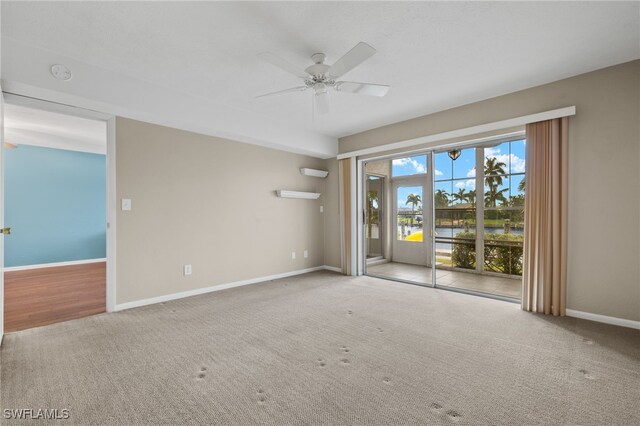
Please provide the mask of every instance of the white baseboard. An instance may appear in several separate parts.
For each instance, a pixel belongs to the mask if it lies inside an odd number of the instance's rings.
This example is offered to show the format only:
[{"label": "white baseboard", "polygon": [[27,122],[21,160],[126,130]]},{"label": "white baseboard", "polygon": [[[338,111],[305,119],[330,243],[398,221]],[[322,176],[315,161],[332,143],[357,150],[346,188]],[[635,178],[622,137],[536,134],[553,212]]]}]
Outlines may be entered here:
[{"label": "white baseboard", "polygon": [[255,284],[267,281],[289,277],[326,269],[337,272],[342,272],[337,268],[326,266],[320,266],[309,268],[267,276],[260,277],[212,286],[176,293],[124,303],[115,305],[114,311],[119,311],[178,299],[207,293],[248,285]]},{"label": "white baseboard", "polygon": [[61,262],[41,264],[29,265],[10,267],[5,267],[3,270],[6,272],[27,270],[54,267],[68,266],[86,264],[104,262],[106,262],[107,258],[100,258],[98,259],[88,259],[72,261]]},{"label": "white baseboard", "polygon": [[566,309],[566,316],[572,317],[604,323],[613,325],[631,328],[636,329],[640,329],[640,321],[636,321],[632,320],[614,317],[597,314],[569,309]]},{"label": "white baseboard", "polygon": [[324,264],[323,269],[326,270],[338,273],[342,273],[342,269],[341,268],[325,265]]}]

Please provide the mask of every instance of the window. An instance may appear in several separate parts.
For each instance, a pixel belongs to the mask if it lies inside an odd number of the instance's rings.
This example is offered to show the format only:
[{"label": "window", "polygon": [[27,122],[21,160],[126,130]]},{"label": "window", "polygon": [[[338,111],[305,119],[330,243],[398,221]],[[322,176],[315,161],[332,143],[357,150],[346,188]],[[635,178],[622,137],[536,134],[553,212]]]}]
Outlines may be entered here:
[{"label": "window", "polygon": [[482,268],[486,271],[515,275],[522,275],[522,268],[524,217],[525,163],[525,140],[517,140],[503,143],[494,147],[484,148],[484,264]]},{"label": "window", "polygon": [[423,186],[401,186],[397,188],[397,239],[402,241],[423,242],[423,209],[422,205],[423,197]]},{"label": "window", "polygon": [[368,175],[367,178],[367,202],[366,200],[367,215],[366,238],[376,239],[380,239],[380,199],[381,179],[380,177]]},{"label": "window", "polygon": [[435,154],[435,165],[434,176],[435,186],[434,201],[435,205],[436,251],[436,265],[469,269],[475,269],[476,213],[476,159],[475,148],[461,150],[459,157],[454,161],[447,152]]},{"label": "window", "polygon": [[[436,258],[437,266],[452,267],[512,275],[521,275],[523,249],[525,174],[525,153],[526,141],[522,139],[482,148],[484,152],[481,174],[483,173],[484,186],[481,200],[476,192],[476,177],[477,171],[476,148],[463,149],[455,161],[446,152],[435,154],[434,187],[436,242]],[[476,256],[476,238],[482,238],[483,244],[482,256]],[[483,218],[484,227],[478,230],[476,225],[478,214]],[[483,262],[478,266],[477,261]]]}]

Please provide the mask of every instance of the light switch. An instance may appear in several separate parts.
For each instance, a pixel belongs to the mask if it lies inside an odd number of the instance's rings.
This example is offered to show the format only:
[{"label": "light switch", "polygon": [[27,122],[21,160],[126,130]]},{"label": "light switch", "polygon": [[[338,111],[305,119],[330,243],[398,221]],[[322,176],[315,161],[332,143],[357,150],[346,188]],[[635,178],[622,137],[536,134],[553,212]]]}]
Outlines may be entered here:
[{"label": "light switch", "polygon": [[124,211],[130,211],[132,208],[132,203],[131,199],[123,199],[125,198],[121,199],[121,210]]}]

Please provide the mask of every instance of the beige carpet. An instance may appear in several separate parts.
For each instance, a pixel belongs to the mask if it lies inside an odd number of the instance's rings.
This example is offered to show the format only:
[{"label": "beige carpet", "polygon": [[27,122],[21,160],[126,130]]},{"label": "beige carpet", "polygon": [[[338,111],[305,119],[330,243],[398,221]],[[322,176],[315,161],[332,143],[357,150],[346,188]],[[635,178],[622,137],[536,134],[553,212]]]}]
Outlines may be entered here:
[{"label": "beige carpet", "polygon": [[[640,331],[567,318],[551,318],[522,312],[515,304],[365,277],[354,278],[321,272],[121,312],[91,317],[6,335],[2,349],[1,408],[69,408],[71,417],[55,424],[275,424],[455,424],[534,425],[538,424],[623,425],[640,424]],[[26,421],[6,422],[2,424],[30,424]]]}]

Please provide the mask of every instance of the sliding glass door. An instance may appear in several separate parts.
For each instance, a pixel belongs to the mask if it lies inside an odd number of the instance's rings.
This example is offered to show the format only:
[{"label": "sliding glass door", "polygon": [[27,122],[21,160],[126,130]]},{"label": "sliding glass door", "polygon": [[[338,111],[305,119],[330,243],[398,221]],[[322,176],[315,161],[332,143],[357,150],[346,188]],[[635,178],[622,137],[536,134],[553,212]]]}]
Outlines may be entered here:
[{"label": "sliding glass door", "polygon": [[[524,231],[525,139],[515,139],[440,151],[430,151],[408,156],[393,157],[366,163],[366,171],[379,173],[375,179],[367,175],[365,230],[368,260],[364,270],[368,274],[413,283],[516,300],[521,297],[522,254],[522,242]],[[376,229],[380,235],[380,251],[374,240]]]},{"label": "sliding glass door", "polygon": [[505,142],[434,153],[436,175],[434,190],[437,274],[436,286],[488,294],[502,298],[517,299],[521,298],[522,250],[522,238],[524,229],[524,193],[525,141],[521,139]]}]

